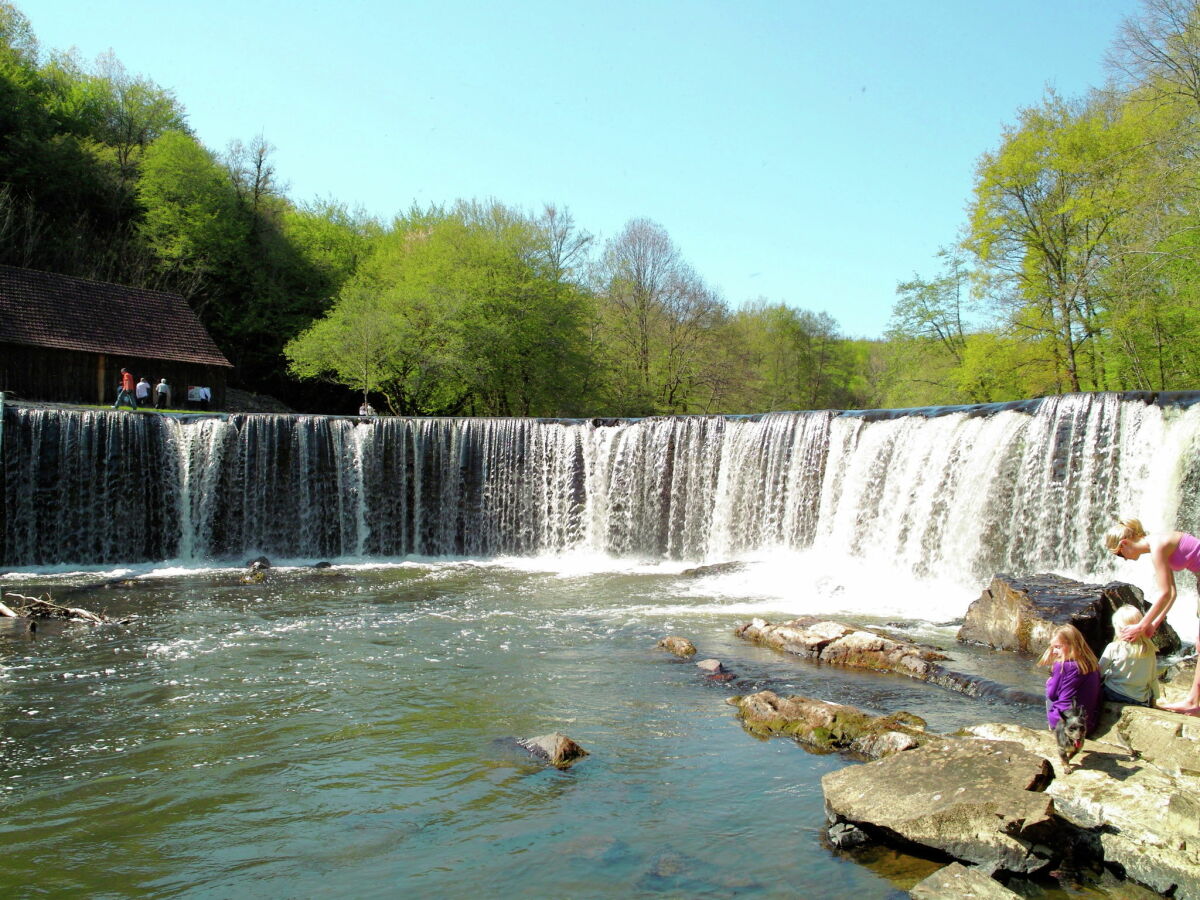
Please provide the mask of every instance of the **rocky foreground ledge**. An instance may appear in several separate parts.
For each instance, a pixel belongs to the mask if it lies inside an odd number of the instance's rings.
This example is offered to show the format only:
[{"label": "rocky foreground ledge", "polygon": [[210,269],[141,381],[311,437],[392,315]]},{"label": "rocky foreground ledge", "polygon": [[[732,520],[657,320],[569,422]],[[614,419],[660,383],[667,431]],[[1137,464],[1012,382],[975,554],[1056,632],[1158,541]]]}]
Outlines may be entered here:
[{"label": "rocky foreground ledge", "polygon": [[[770,690],[731,699],[745,728],[755,734],[788,736],[817,749],[850,751],[875,761],[826,774],[822,780],[831,842],[842,849],[876,842],[924,849],[970,865],[976,873],[1002,879],[1015,875],[1032,877],[1063,870],[1081,872],[1106,866],[1117,874],[1180,900],[1200,900],[1200,720],[1161,710],[1109,704],[1096,734],[1086,742],[1071,774],[1062,773],[1054,734],[1007,723],[980,724],[950,735],[927,734],[920,718],[903,712],[877,718],[853,707],[800,696],[781,697]],[[927,890],[921,896],[964,896]],[[1179,691],[1191,672],[1181,672]],[[946,885],[962,885],[959,874]]]},{"label": "rocky foreground ledge", "polygon": [[[929,734],[918,717],[902,712],[880,717],[837,703],[764,691],[732,699],[744,728],[758,735],[785,735],[820,750],[846,751],[873,761],[829,773],[822,778],[831,843],[842,849],[878,841],[943,857],[953,863],[913,889],[913,897],[1017,896],[1002,886],[1010,878],[1068,877],[1104,869],[1178,900],[1200,900],[1200,719],[1143,707],[1107,705],[1099,727],[1073,761],[1074,771],[1063,773],[1054,734],[1007,723],[978,724],[951,735]],[[1101,645],[1111,639],[1110,610],[1127,601],[1144,608],[1140,592],[1110,585],[1079,585],[1055,578],[1008,579],[999,575],[974,606],[961,640],[1032,650],[1031,635],[1047,633],[1050,623],[1084,622],[1089,643]],[[774,625],[761,620],[737,626],[736,635],[819,664],[839,665],[918,679],[976,696],[979,680],[953,671],[951,661],[940,651],[842,623],[804,618]],[[1164,689],[1165,701],[1183,695],[1193,678],[1194,662],[1177,670]],[[1171,631],[1161,636],[1165,647],[1178,648],[1178,638]]]},{"label": "rocky foreground ledge", "polygon": [[832,839],[844,846],[872,840],[928,847],[994,876],[1043,874],[1060,869],[1083,871],[1107,866],[1121,876],[1181,900],[1200,897],[1200,721],[1165,711],[1110,705],[1098,735],[1087,741],[1074,772],[1062,774],[1053,734],[1004,723],[982,724],[925,746],[827,774],[822,780]]}]

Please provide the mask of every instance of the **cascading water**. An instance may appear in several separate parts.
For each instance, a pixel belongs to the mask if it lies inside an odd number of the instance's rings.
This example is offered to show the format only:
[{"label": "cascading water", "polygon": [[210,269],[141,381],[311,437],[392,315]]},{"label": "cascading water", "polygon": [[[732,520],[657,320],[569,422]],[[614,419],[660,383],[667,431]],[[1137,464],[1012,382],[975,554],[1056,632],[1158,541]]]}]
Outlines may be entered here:
[{"label": "cascading water", "polygon": [[1198,509],[1186,494],[1200,482],[1200,413],[1191,394],[1158,406],[1137,395],[1066,395],[1004,406],[862,413],[806,412],[744,417],[679,417],[610,422],[580,421],[294,417],[263,415],[179,418],[6,406],[4,414],[4,511],[0,563],[7,566],[126,563],[153,560],[242,559],[255,553],[297,559],[556,554],[583,550],[625,557],[714,561],[781,549],[840,554],[907,570],[919,577],[938,571],[969,582],[999,571],[1093,571],[1110,565],[1099,550],[1098,535],[1121,514],[1138,514],[1152,527],[1196,528]]}]

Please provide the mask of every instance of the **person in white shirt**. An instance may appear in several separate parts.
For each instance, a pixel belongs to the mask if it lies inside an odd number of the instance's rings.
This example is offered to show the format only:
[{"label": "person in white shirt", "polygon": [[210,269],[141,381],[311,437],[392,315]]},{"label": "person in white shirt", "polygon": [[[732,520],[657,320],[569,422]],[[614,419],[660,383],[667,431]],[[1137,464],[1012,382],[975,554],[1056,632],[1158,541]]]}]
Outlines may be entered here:
[{"label": "person in white shirt", "polygon": [[1104,698],[1112,702],[1153,706],[1160,690],[1157,674],[1157,654],[1153,643],[1148,637],[1140,636],[1131,641],[1121,638],[1122,630],[1142,620],[1142,611],[1127,603],[1113,613],[1114,640],[1106,646],[1099,660]]}]

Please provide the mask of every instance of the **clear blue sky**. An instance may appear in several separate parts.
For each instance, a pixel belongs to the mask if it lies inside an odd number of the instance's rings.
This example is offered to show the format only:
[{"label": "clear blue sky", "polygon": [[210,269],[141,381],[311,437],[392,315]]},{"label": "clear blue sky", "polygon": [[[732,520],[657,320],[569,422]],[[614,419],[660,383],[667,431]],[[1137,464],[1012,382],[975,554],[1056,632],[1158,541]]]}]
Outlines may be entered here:
[{"label": "clear blue sky", "polygon": [[75,48],[88,60],[111,48],[127,68],[177,92],[197,136],[214,151],[261,133],[276,147],[277,172],[297,202],[327,196],[386,219],[413,204],[489,197],[535,212],[547,201],[569,208],[580,225],[603,239],[614,237],[631,217],[648,217],[665,227],[687,260],[733,307],[758,296],[832,314],[849,336],[877,336],[885,329],[898,280],[937,273],[935,254],[963,225],[977,157],[995,146],[1020,107],[1037,103],[1048,84],[1071,97],[1103,82],[1102,58],[1122,19],[1140,9],[1136,0],[928,0],[654,2],[650,0],[495,2],[380,0],[212,0],[172,3],[161,0],[17,0],[46,50]]}]

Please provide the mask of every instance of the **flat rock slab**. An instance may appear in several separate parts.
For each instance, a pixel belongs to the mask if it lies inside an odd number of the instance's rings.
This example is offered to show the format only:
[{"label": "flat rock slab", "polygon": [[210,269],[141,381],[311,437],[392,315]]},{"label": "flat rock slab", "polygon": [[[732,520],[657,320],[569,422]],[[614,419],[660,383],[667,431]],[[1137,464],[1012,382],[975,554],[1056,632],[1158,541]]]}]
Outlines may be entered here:
[{"label": "flat rock slab", "polygon": [[1017,702],[1042,702],[1042,698],[941,666],[948,657],[937,650],[845,624],[813,617],[802,617],[784,623],[772,624],[758,618],[735,627],[735,634],[746,640],[825,664],[902,675],[972,696],[980,696],[988,693]]},{"label": "flat rock slab", "polygon": [[[1131,604],[1144,611],[1149,608],[1139,588],[1123,582],[1111,582],[1104,585],[1088,584],[1051,574],[1042,574],[1020,577],[998,573],[970,606],[958,636],[958,641],[982,644],[995,648],[1039,655],[1049,644],[1052,632],[1059,626],[1071,624],[1079,629],[1098,657],[1113,637],[1111,615],[1120,605]],[[1165,622],[1154,639],[1160,653],[1176,653],[1181,647],[1180,638]]]},{"label": "flat rock slab", "polygon": [[[1107,708],[1096,740],[1088,740],[1076,761],[1078,768],[1068,775],[1054,779],[1045,792],[1054,801],[1056,814],[1082,831],[1092,834],[1105,863],[1123,870],[1126,877],[1162,893],[1169,893],[1181,900],[1200,900],[1200,776],[1195,768],[1200,738],[1200,720],[1164,711],[1131,706]],[[1010,724],[985,724],[966,730],[982,738],[1015,741],[1050,760],[1058,752],[1050,734]]]},{"label": "flat rock slab", "polygon": [[938,870],[910,889],[909,896],[915,900],[1012,900],[1020,897],[977,868],[965,866],[956,862]]},{"label": "flat rock slab", "polygon": [[1069,827],[1054,815],[1054,801],[1043,791],[1053,776],[1048,761],[1013,741],[949,740],[830,773],[822,778],[827,811],[832,823],[847,822],[861,828],[941,851],[958,860],[979,866],[983,872],[1035,873],[1047,869],[1059,859],[1062,846],[1070,843]]},{"label": "flat rock slab", "polygon": [[917,716],[904,712],[885,717],[874,717],[854,707],[796,695],[781,697],[770,690],[732,699],[744,727],[752,733],[765,736],[778,735],[791,737],[809,746],[825,751],[848,750],[874,758],[917,747],[927,739],[924,731],[925,723]]}]

